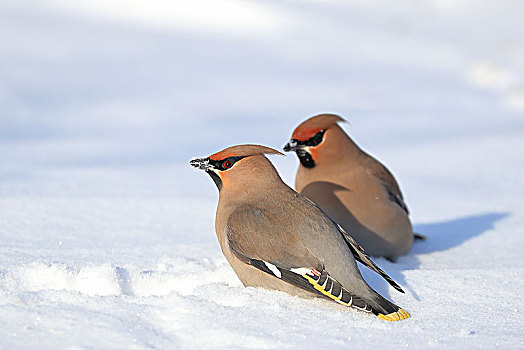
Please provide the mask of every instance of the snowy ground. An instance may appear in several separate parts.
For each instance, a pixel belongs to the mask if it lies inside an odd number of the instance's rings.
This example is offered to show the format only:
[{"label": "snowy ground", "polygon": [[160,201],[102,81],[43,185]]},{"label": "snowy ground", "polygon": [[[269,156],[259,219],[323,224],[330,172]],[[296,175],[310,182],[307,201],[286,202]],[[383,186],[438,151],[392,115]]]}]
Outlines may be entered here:
[{"label": "snowy ground", "polygon": [[[439,1],[365,2],[237,1],[76,1],[46,0],[32,3],[6,0],[0,2],[0,348],[70,349],[191,348],[371,348],[384,347],[441,348],[524,348],[523,295],[524,195],[524,4],[520,1]],[[217,192],[210,178],[188,167],[190,157],[207,155],[235,143],[258,143],[279,148],[287,141],[293,128],[306,117],[322,112],[338,112],[352,123],[344,127],[360,145],[386,163],[400,179],[417,230],[429,237],[395,264],[379,258],[375,261],[408,291],[403,296],[366,271],[365,276],[375,288],[411,313],[409,321],[391,323],[321,300],[304,300],[276,292],[243,287],[219,251],[213,228]],[[292,184],[298,160],[292,156],[272,158],[287,184]]]}]

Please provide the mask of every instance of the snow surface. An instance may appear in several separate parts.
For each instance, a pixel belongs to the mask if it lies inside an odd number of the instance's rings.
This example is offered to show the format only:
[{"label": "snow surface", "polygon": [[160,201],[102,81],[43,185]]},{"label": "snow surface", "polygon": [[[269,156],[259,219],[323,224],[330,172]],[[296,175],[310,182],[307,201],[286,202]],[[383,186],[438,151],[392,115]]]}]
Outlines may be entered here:
[{"label": "snow surface", "polygon": [[[31,2],[3,0],[0,4],[0,348],[75,349],[215,348],[220,349],[341,348],[524,348],[523,296],[524,172],[524,3],[520,1],[255,1],[80,1],[46,0]],[[258,143],[279,148],[288,140],[293,128],[306,117],[322,112],[338,112],[352,123],[344,127],[361,146],[387,164],[401,182],[417,231],[427,235],[429,241],[415,244],[412,252],[394,264],[382,259],[374,260],[407,290],[403,296],[367,270],[364,276],[377,290],[411,313],[410,320],[392,323],[322,300],[304,300],[278,292],[243,287],[221,254],[213,228],[217,192],[210,178],[187,165],[192,156],[205,156],[232,144]],[[293,157],[271,157],[285,181],[292,185],[298,161]]]}]

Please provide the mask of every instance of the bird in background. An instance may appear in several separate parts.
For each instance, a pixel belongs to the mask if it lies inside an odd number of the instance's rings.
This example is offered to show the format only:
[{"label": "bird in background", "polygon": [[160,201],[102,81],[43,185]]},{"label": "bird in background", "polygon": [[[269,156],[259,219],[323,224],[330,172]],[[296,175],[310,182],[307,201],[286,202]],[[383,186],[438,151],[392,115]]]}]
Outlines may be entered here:
[{"label": "bird in background", "polygon": [[283,154],[274,149],[258,145],[239,145],[227,148],[208,157],[190,160],[191,165],[209,174],[219,190],[219,199],[216,214],[215,229],[222,252],[243,284],[249,286],[278,290],[303,297],[321,297],[330,299],[340,304],[373,314],[384,320],[394,321],[410,317],[406,311],[382,297],[365,282],[357,266],[357,260],[380,275],[397,290],[404,292],[386,273],[373,263],[351,236],[346,233],[312,202],[285,184],[265,154]]},{"label": "bird in background", "polygon": [[393,261],[398,257],[407,254],[411,248],[414,238],[425,239],[422,235],[414,235],[408,209],[399,186],[393,175],[384,165],[361,149],[338,124],[346,120],[334,114],[322,114],[310,118],[300,124],[293,132],[291,140],[284,146],[284,151],[295,151],[300,161],[296,176],[295,187],[297,191],[314,202],[360,244],[368,255],[385,257]]}]

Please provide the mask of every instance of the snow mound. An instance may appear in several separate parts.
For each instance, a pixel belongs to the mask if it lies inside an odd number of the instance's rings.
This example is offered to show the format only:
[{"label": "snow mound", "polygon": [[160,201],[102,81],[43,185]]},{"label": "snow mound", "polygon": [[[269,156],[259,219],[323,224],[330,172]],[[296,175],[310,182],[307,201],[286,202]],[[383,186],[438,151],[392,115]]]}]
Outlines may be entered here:
[{"label": "snow mound", "polygon": [[117,270],[113,265],[108,263],[96,266],[87,266],[80,269],[57,263],[51,264],[47,264],[40,262],[36,262],[32,264],[18,266],[8,273],[5,277],[3,283],[8,290],[15,291],[37,291],[52,290],[75,291],[91,296],[99,296],[116,295],[122,293],[119,284]]},{"label": "snow mound", "polygon": [[218,264],[213,262],[206,258],[198,260],[188,258],[184,259],[178,259],[172,261],[157,263],[157,270],[143,270],[135,266],[131,266],[126,268],[119,267],[115,268],[119,278],[121,289],[123,294],[139,297],[158,296],[168,295],[173,292],[180,295],[192,295],[200,287],[210,284],[219,283],[223,283],[228,280],[233,284],[237,284],[236,279],[231,273],[230,267],[222,261]]},{"label": "snow mound", "polygon": [[86,266],[80,268],[59,263],[48,264],[41,262],[37,262],[17,266],[9,270],[0,280],[0,284],[4,290],[11,292],[23,292],[46,291],[50,290],[79,292],[88,296],[99,296],[120,295],[141,297],[162,296],[174,293],[181,295],[193,295],[198,288],[209,284],[220,283],[229,280],[232,285],[240,285],[232,273],[228,265],[223,261],[215,263],[206,258],[199,260],[178,257],[175,261],[167,259],[157,264],[157,270],[145,270],[133,265],[122,267],[109,263]]}]

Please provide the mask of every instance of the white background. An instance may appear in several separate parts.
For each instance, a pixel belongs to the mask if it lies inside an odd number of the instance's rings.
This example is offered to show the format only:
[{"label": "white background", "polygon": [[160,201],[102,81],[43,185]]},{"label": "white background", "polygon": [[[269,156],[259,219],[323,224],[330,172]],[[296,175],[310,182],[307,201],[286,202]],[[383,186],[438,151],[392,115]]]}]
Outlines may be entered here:
[{"label": "white background", "polygon": [[[0,348],[70,349],[221,348],[411,348],[524,348],[522,313],[524,204],[524,4],[520,1],[248,1],[227,0],[165,1],[5,1],[0,1]],[[406,289],[402,296],[367,270],[364,276],[378,291],[412,313],[409,320],[391,323],[323,300],[304,300],[278,292],[243,287],[221,254],[213,228],[217,191],[210,178],[187,165],[192,156],[206,156],[233,144],[258,143],[281,149],[296,125],[309,116],[324,112],[336,112],[351,122],[343,127],[362,147],[385,163],[400,181],[417,231],[427,235],[428,241],[415,244],[412,252],[394,264],[382,259],[374,260]],[[292,187],[298,160],[294,155],[271,157],[285,181]]]}]

